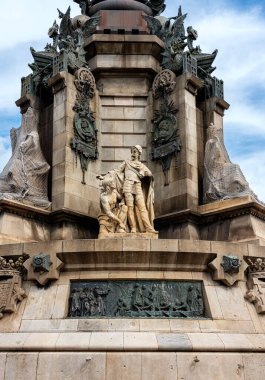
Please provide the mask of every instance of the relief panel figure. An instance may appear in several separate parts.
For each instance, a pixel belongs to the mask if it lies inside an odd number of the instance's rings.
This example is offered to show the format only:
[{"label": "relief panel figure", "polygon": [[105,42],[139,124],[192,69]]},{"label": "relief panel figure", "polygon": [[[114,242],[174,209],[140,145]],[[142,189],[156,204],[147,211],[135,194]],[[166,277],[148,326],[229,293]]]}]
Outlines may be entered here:
[{"label": "relief panel figure", "polygon": [[47,183],[50,167],[43,155],[40,145],[39,136],[37,128],[37,119],[33,110],[30,106],[24,115],[22,115],[22,124],[20,128],[11,130],[12,152],[12,156],[0,175],[0,199],[9,199],[16,200],[39,207],[48,208],[50,205],[47,195]]},{"label": "relief panel figure", "polygon": [[233,164],[230,159],[224,144],[222,128],[211,123],[207,130],[207,139],[205,147],[204,168],[204,203],[208,203],[216,200],[227,199],[249,195],[257,200],[256,196],[252,191],[238,164]]},{"label": "relief panel figure", "polygon": [[93,281],[73,282],[71,286],[69,301],[69,310],[68,317],[73,318],[114,317],[141,318],[196,318],[205,316],[205,310],[203,297],[202,284],[197,281],[193,282],[185,281],[165,281],[125,280],[123,281]]}]

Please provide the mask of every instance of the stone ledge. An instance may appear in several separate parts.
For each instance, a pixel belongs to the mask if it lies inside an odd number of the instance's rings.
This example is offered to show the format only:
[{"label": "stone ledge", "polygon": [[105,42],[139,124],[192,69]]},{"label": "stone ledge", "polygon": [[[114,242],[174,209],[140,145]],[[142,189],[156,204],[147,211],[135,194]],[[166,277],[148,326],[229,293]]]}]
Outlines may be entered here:
[{"label": "stone ledge", "polygon": [[55,351],[116,351],[133,352],[137,351],[146,352],[154,351],[175,352],[232,352],[265,352],[265,338],[264,334],[244,334],[200,333],[171,333],[137,332],[80,332],[78,333],[4,333],[0,334],[0,351],[4,351],[8,352],[13,351],[19,352],[24,351],[38,352]]},{"label": "stone ledge", "polygon": [[22,319],[19,330],[9,330],[9,332],[30,333],[72,333],[95,332],[153,332],[157,334],[180,334],[184,333],[229,334],[253,334],[258,333],[251,320],[230,320],[220,319],[216,320],[208,319],[185,319],[177,318],[173,319],[167,318],[162,319],[158,318],[157,319],[137,318],[133,319],[125,318],[88,318],[72,319],[39,319],[35,320],[27,319]]},{"label": "stone ledge", "polygon": [[89,270],[123,270],[127,271],[131,270],[160,271],[188,271],[199,272],[208,271],[208,264],[218,256],[222,257],[232,253],[239,256],[242,259],[249,256],[256,257],[265,257],[265,247],[243,243],[233,243],[217,241],[195,240],[159,239],[158,240],[146,239],[78,239],[74,240],[56,240],[48,242],[40,242],[0,245],[0,256],[20,256],[23,252],[33,255],[43,252],[55,252],[57,256],[64,264],[64,271]]}]

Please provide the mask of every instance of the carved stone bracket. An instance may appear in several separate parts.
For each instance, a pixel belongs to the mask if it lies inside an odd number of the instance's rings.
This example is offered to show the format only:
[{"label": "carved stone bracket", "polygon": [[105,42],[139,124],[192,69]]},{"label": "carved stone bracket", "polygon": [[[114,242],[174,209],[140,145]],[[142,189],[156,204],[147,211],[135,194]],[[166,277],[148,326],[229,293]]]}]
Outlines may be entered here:
[{"label": "carved stone bracket", "polygon": [[59,93],[58,92],[63,90],[66,86],[66,72],[59,72],[51,78],[49,80],[49,86],[52,86],[52,90],[53,94]]},{"label": "carved stone bracket", "polygon": [[41,285],[45,285],[49,281],[58,280],[60,275],[60,271],[63,266],[63,262],[57,257],[55,253],[48,254],[44,253],[39,253],[29,258],[25,261],[24,266],[27,271],[27,280],[33,280],[37,281]]},{"label": "carved stone bracket", "polygon": [[231,254],[226,255],[222,256],[219,255],[210,263],[208,265],[213,271],[212,276],[214,281],[222,281],[225,285],[230,286],[234,285],[235,282],[240,281],[244,281],[245,279],[244,273],[248,266],[246,262],[242,259],[244,258]]},{"label": "carved stone bracket", "polygon": [[248,258],[245,260],[249,263],[247,286],[248,290],[245,295],[245,299],[254,304],[255,307],[258,314],[265,314],[265,258]]},{"label": "carved stone bracket", "polygon": [[186,75],[186,84],[185,89],[191,93],[192,95],[196,96],[199,89],[201,89],[203,86],[203,81],[197,77],[192,74],[188,73]]},{"label": "carved stone bracket", "polygon": [[162,167],[165,177],[165,185],[169,184],[168,174],[171,164],[172,158],[181,148],[180,138],[178,136],[178,130],[176,114],[177,114],[178,110],[175,104],[170,98],[171,95],[174,90],[176,84],[175,79],[175,74],[171,71],[166,69],[157,75],[153,84],[153,95],[155,99],[158,99],[159,103],[159,109],[154,111],[154,117],[153,122],[154,126],[153,137],[153,150],[152,152],[153,160],[157,160],[161,162]]},{"label": "carved stone bracket", "polygon": [[6,258],[0,256],[0,319],[3,318],[5,313],[16,313],[19,303],[26,297],[26,293],[22,288],[22,268],[24,260],[27,259],[28,255],[24,254],[15,261],[12,259],[7,260]]},{"label": "carved stone bracket", "polygon": [[75,73],[75,84],[77,91],[76,101],[73,109],[76,113],[74,119],[74,137],[71,143],[72,149],[75,151],[76,157],[79,156],[82,172],[83,174],[82,183],[85,184],[85,173],[87,170],[89,160],[95,160],[98,154],[97,147],[97,130],[95,124],[95,119],[93,113],[90,108],[90,99],[92,99],[95,93],[96,86],[94,77],[90,70],[82,68]]}]

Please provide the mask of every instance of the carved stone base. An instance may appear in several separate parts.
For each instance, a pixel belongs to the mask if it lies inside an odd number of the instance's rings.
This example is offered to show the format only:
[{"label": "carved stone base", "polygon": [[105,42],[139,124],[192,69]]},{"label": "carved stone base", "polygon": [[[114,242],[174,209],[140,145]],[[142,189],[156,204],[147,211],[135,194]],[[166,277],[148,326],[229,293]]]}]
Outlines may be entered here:
[{"label": "carved stone base", "polygon": [[100,234],[98,235],[98,239],[158,239],[158,233],[142,233],[139,232],[135,233],[116,233]]},{"label": "carved stone base", "polygon": [[0,269],[0,318],[1,320],[6,312],[10,314],[16,312],[19,304],[26,296],[25,292],[22,288],[22,280],[20,275],[18,271],[14,270],[6,270]]},{"label": "carved stone base", "polygon": [[87,215],[62,210],[58,210],[53,212],[24,204],[11,200],[0,200],[0,244],[8,244],[26,242],[33,242],[66,239],[88,239],[95,238],[98,233],[98,224],[96,220],[88,217]]}]

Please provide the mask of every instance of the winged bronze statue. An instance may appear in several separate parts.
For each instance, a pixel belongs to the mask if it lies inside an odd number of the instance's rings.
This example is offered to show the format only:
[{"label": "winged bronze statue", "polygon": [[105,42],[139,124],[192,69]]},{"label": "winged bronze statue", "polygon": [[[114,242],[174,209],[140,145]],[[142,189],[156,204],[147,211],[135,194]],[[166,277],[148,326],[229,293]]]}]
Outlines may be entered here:
[{"label": "winged bronze statue", "polygon": [[93,17],[92,17],[88,20],[85,23],[83,29],[83,34],[84,38],[86,38],[93,34],[95,31],[98,24],[100,20],[100,16],[95,16]]},{"label": "winged bronze statue", "polygon": [[71,9],[70,6],[69,6],[66,12],[67,13],[62,13],[58,8],[59,18],[61,18],[60,28],[59,29],[59,33],[62,37],[73,36],[74,31],[73,28],[72,22],[70,16]]}]

